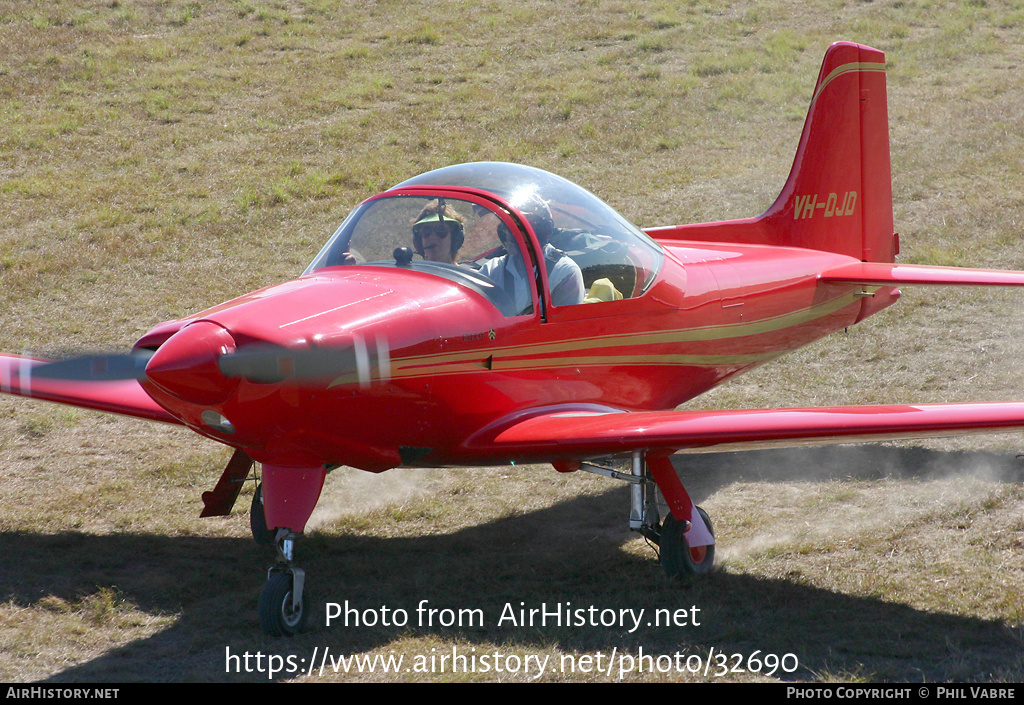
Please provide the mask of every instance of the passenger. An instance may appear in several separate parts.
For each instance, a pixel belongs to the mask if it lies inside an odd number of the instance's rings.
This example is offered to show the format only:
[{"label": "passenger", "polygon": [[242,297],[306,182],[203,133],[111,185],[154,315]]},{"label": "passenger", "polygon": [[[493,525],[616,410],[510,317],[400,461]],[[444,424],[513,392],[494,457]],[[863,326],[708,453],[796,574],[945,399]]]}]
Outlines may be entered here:
[{"label": "passenger", "polygon": [[414,251],[425,260],[457,265],[457,257],[465,239],[463,225],[465,221],[464,217],[442,199],[438,199],[427,204],[420,213],[413,226]]},{"label": "passenger", "polygon": [[[548,242],[555,230],[554,222],[547,204],[538,197],[532,196],[518,208],[531,225],[543,250],[551,294],[551,303],[555,306],[582,304],[584,295],[584,284],[580,266],[563,252]],[[519,249],[507,227],[500,223],[498,233],[508,254],[491,259],[484,264],[481,271],[514,298],[517,312],[522,313],[529,312],[533,282],[526,279],[526,270]]]}]

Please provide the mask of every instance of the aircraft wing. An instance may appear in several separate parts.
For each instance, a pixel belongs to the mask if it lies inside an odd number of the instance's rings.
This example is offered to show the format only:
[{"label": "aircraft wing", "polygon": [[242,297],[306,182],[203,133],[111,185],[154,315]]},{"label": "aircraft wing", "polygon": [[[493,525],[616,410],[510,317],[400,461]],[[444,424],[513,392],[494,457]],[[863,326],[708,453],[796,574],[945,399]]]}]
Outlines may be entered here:
[{"label": "aircraft wing", "polygon": [[32,368],[50,361],[22,356],[0,354],[0,392],[151,420],[178,424],[182,423],[169,414],[152,399],[135,379],[127,379],[96,381],[86,381],[34,378],[32,374]]},{"label": "aircraft wing", "polygon": [[931,285],[1024,286],[1024,271],[997,270],[956,267],[867,262],[853,262],[826,270],[819,275],[820,281],[852,284],[871,285],[899,285],[906,284]]},{"label": "aircraft wing", "polygon": [[489,434],[489,444],[512,455],[521,454],[551,458],[594,457],[641,450],[667,452],[715,452],[780,447],[965,435],[1024,429],[1024,402],[985,402],[945,404],[859,406],[699,411],[676,410],[644,412],[553,410],[511,422]]}]

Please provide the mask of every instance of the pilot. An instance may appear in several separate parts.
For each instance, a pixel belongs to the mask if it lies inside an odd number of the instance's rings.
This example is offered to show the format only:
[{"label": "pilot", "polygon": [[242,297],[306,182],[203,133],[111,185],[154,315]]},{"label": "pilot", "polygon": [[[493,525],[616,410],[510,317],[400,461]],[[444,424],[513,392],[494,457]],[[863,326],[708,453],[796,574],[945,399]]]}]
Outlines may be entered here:
[{"label": "pilot", "polygon": [[[555,231],[554,222],[549,208],[543,200],[536,196],[531,196],[517,208],[530,223],[543,250],[551,294],[551,303],[556,306],[582,304],[584,294],[584,284],[581,270],[577,263],[549,242]],[[514,239],[505,225],[498,226],[498,233],[508,254],[494,258],[485,263],[481,271],[514,298],[517,312],[524,313],[530,310],[532,281],[526,279],[526,268]]]},{"label": "pilot", "polygon": [[427,204],[419,214],[412,228],[413,232],[414,251],[426,260],[456,265],[459,251],[464,243],[464,217],[443,199],[438,199]]}]

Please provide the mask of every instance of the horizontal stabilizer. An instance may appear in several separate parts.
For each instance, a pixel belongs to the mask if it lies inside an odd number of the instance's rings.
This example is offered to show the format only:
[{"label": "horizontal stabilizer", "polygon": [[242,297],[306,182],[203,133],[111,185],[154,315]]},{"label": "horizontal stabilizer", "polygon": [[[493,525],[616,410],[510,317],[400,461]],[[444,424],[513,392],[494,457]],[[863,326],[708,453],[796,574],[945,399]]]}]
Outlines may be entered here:
[{"label": "horizontal stabilizer", "polygon": [[990,286],[1024,286],[1024,271],[978,269],[954,267],[866,262],[854,262],[826,270],[819,275],[820,281],[852,284],[889,286],[908,285],[967,285]]}]

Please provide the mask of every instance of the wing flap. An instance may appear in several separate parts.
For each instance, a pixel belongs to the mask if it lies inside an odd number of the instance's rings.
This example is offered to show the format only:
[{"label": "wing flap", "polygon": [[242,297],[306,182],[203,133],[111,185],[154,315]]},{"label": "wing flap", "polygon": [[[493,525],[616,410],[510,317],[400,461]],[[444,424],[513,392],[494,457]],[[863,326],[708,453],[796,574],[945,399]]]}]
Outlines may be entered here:
[{"label": "wing flap", "polygon": [[49,361],[21,356],[0,354],[0,393],[10,394],[151,420],[177,424],[182,423],[157,404],[135,379],[98,381],[81,381],[33,378],[32,368]]},{"label": "wing flap", "polygon": [[516,421],[496,432],[490,442],[504,452],[550,458],[593,457],[641,450],[667,452],[717,452],[777,447],[951,436],[1019,430],[1024,429],[1024,402],[986,402],[976,403],[700,411],[606,412],[552,411]]}]

